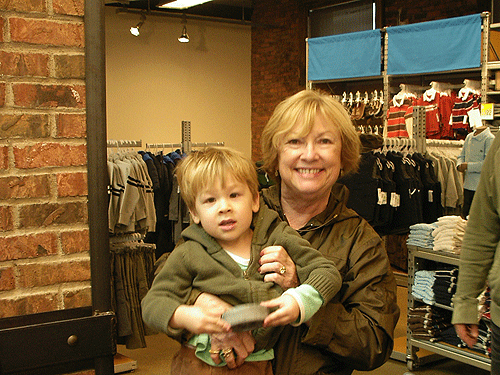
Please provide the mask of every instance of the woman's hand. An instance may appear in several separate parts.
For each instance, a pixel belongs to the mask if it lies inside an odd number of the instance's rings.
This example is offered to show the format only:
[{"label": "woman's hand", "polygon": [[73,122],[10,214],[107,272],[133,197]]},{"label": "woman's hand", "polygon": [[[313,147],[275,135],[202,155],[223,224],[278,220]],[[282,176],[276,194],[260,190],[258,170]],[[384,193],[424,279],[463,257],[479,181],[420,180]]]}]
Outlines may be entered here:
[{"label": "woman's hand", "polygon": [[221,362],[221,351],[228,351],[230,352],[223,356],[227,364],[228,368],[233,369],[242,365],[247,357],[253,352],[255,345],[255,340],[250,332],[229,332],[225,333],[211,334],[211,357],[217,365]]},{"label": "woman's hand", "polygon": [[[221,362],[221,351],[231,349],[230,353],[224,356],[228,368],[233,369],[243,364],[246,358],[253,352],[255,345],[255,340],[250,332],[227,332],[223,333],[211,334],[211,357],[217,365]],[[222,313],[232,307],[232,306],[216,296],[208,293],[203,293],[196,299],[195,306],[215,311]]]},{"label": "woman's hand", "polygon": [[479,332],[478,325],[474,324],[456,324],[454,325],[457,335],[469,346],[467,347],[472,348],[477,341],[479,334]]},{"label": "woman's hand", "polygon": [[281,286],[283,290],[299,286],[298,277],[296,273],[296,268],[294,263],[286,251],[282,246],[268,246],[261,251],[259,263],[261,264],[259,271],[261,274],[265,274],[264,281],[269,282],[273,282]]}]

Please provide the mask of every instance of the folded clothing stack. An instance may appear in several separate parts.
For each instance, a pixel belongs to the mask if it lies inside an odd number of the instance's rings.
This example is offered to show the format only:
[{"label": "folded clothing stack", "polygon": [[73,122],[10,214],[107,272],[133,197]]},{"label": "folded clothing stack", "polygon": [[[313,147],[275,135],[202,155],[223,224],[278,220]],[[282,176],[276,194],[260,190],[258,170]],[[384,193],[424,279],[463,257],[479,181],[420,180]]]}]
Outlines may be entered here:
[{"label": "folded clothing stack", "polygon": [[414,280],[412,288],[412,293],[413,297],[422,301],[427,304],[432,305],[435,303],[435,299],[433,289],[435,278],[435,271],[429,270],[421,270],[414,273]]},{"label": "folded clothing stack", "polygon": [[452,327],[451,320],[451,311],[441,309],[428,305],[424,305],[417,307],[409,308],[407,320],[409,329],[411,330],[413,338],[431,341],[439,341],[443,332],[450,327]]},{"label": "folded clothing stack", "polygon": [[449,215],[451,216],[443,216],[437,219],[437,227],[432,231],[433,241],[433,250],[449,252],[455,254],[460,254],[467,221],[459,216]]},{"label": "folded clothing stack", "polygon": [[435,280],[432,288],[433,290],[435,303],[452,307],[452,299],[456,291],[456,284],[458,276],[458,268],[454,268],[449,270],[436,270],[434,274]]},{"label": "folded clothing stack", "polygon": [[433,247],[434,238],[431,233],[437,228],[437,223],[429,223],[431,224],[423,223],[419,223],[409,226],[410,231],[407,240],[407,245],[411,245],[424,248],[432,249]]}]

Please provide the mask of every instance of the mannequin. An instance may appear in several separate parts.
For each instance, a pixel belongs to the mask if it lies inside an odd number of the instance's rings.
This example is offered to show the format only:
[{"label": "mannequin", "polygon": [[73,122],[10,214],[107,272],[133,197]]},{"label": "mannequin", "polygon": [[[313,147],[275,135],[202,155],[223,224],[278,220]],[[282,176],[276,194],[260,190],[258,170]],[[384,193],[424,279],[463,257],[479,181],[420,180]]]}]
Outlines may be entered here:
[{"label": "mannequin", "polygon": [[479,182],[479,178],[483,162],[494,138],[488,126],[484,125],[482,122],[478,122],[473,131],[467,135],[461,152],[457,159],[457,171],[464,173],[464,203],[462,209],[462,218],[467,218],[474,195],[476,189]]}]

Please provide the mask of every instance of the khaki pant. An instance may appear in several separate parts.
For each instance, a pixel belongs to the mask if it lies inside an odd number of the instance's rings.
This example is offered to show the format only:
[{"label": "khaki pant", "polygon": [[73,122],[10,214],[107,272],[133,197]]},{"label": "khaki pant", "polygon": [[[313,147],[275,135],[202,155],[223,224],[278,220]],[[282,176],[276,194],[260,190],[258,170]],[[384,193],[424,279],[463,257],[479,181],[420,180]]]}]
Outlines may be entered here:
[{"label": "khaki pant", "polygon": [[226,366],[220,367],[211,366],[196,357],[194,349],[183,345],[175,355],[174,355],[171,366],[171,375],[220,375],[224,374],[231,375],[273,375],[271,363],[270,361],[247,362],[235,369],[230,369]]}]

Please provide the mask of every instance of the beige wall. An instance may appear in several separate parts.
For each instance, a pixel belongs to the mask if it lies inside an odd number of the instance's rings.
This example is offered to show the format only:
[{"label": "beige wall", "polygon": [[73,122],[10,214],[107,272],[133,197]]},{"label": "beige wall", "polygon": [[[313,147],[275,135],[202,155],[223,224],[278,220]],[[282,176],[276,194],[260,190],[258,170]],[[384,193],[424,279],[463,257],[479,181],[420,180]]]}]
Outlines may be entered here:
[{"label": "beige wall", "polygon": [[191,121],[191,141],[196,142],[225,142],[226,146],[238,149],[251,157],[251,117],[250,80],[251,28],[247,26],[187,19],[187,28],[191,42],[182,44],[176,41],[182,30],[181,19],[158,16],[147,16],[139,37],[132,36],[128,29],[139,21],[139,15],[123,13],[116,14],[115,8],[106,8],[107,117],[108,139],[141,139],[144,143],[181,143],[181,121]]}]

